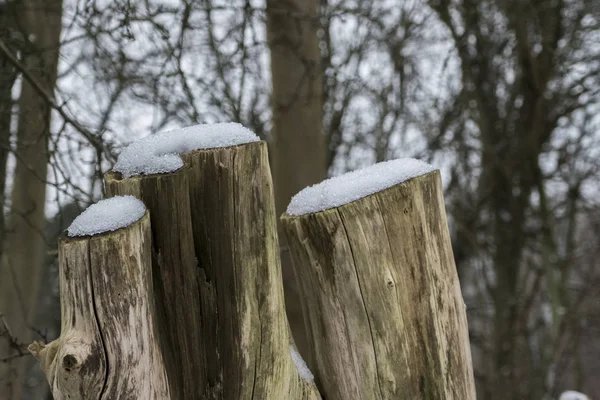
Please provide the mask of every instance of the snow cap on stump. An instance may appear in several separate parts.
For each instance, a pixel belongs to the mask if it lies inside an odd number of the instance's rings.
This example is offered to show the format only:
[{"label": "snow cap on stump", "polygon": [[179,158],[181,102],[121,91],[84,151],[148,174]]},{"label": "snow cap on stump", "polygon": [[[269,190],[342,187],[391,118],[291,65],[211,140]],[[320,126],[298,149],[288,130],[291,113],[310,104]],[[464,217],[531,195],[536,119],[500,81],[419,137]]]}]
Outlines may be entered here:
[{"label": "snow cap on stump", "polygon": [[139,200],[132,196],[118,196],[102,200],[90,206],[74,220],[67,230],[68,237],[90,236],[112,231],[127,227],[142,218],[146,210],[144,204]]},{"label": "snow cap on stump", "polygon": [[148,136],[132,143],[122,151],[114,167],[114,171],[119,172],[126,178],[138,175],[145,175],[167,173],[175,171],[183,166],[183,161],[179,155],[196,150],[235,146],[260,141],[260,139],[255,133],[238,123],[218,123],[216,124],[201,124]]},{"label": "snow cap on stump", "polygon": [[346,173],[342,175],[328,179],[304,189],[293,197],[286,211],[287,215],[302,215],[322,211],[340,206],[362,198],[406,181],[412,178],[434,171],[434,167],[420,160],[409,158],[404,158],[378,163],[365,168]]}]

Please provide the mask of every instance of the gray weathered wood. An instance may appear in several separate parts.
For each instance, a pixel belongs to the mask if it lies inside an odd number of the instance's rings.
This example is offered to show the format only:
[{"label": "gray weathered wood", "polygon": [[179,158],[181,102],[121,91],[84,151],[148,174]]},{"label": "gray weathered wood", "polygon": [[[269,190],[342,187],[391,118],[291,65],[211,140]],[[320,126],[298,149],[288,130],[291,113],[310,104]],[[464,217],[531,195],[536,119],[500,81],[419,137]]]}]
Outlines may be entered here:
[{"label": "gray weathered wood", "polygon": [[262,142],[232,147],[197,151],[183,155],[186,166],[172,173],[122,179],[120,174],[110,173],[105,177],[107,195],[134,195],[145,203],[151,214],[156,258],[154,275],[158,282],[157,300],[163,307],[168,344],[163,351],[171,351],[176,362],[167,363],[173,398],[186,399],[262,400],[267,399],[321,399],[315,385],[301,378],[290,356],[291,339],[285,314],[272,186],[266,144]]},{"label": "gray weathered wood", "polygon": [[125,195],[132,195],[143,201],[150,213],[153,239],[153,273],[156,305],[159,312],[159,323],[162,353],[165,359],[171,394],[174,399],[201,399],[206,389],[205,363],[201,317],[197,276],[197,269],[192,232],[191,217],[188,190],[188,168],[184,167],[172,173],[143,176],[136,176],[124,179],[117,173],[108,173],[105,177],[106,192],[108,196]]},{"label": "gray weathered wood", "polygon": [[201,301],[205,309],[213,312],[203,313],[204,339],[208,358],[213,363],[208,366],[211,385],[210,398],[233,400],[244,399],[321,399],[314,383],[304,381],[299,375],[290,355],[291,338],[285,312],[272,182],[268,160],[267,147],[265,141],[238,146],[197,151],[183,155],[189,167],[190,197],[194,242],[201,274],[199,278]]},{"label": "gray weathered wood", "polygon": [[32,344],[29,349],[40,361],[43,370],[47,377],[55,399],[170,399],[162,356],[159,348],[156,324],[157,320],[153,300],[151,265],[151,241],[150,220],[147,212],[140,220],[128,227],[114,232],[83,238],[62,238],[59,247],[59,255],[61,298],[61,335],[57,340],[46,345],[38,342]]},{"label": "gray weathered wood", "polygon": [[439,171],[434,171],[359,200],[333,209],[301,216],[283,215],[282,220],[291,250],[296,276],[300,285],[302,303],[317,381],[327,400],[367,399],[436,399],[474,400],[475,393],[465,310],[454,262],[447,224]]}]

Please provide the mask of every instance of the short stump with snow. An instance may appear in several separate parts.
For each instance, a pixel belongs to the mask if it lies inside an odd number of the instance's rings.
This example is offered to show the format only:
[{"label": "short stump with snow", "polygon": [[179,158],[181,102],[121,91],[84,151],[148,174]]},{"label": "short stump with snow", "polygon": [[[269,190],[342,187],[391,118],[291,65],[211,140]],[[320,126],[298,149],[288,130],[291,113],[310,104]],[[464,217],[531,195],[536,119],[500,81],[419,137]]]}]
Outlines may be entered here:
[{"label": "short stump with snow", "polygon": [[179,155],[185,153],[197,150],[218,148],[234,146],[261,141],[255,133],[238,123],[218,123],[216,124],[204,124],[192,126],[181,129],[155,134],[134,142],[122,151],[114,167],[114,171],[119,172],[126,178],[138,175],[145,175],[174,172],[183,166],[183,161]]},{"label": "short stump with snow", "polygon": [[286,214],[296,216],[318,212],[337,207],[355,201],[416,177],[434,171],[434,167],[420,160],[409,158],[404,158],[383,162],[322,181],[322,182],[304,189],[293,197],[287,209]]},{"label": "short stump with snow", "polygon": [[145,205],[139,200],[132,196],[118,196],[102,200],[90,206],[73,221],[67,231],[68,237],[73,237],[90,236],[113,231],[129,226],[142,218],[146,211]]}]

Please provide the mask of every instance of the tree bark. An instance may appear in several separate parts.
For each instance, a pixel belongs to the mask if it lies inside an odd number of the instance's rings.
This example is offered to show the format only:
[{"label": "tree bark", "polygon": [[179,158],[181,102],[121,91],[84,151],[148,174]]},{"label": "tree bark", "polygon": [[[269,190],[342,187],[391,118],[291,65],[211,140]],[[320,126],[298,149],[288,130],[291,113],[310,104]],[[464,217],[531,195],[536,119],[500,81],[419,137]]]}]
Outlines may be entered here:
[{"label": "tree bark", "polygon": [[[17,339],[22,342],[30,342],[32,321],[38,296],[45,250],[44,238],[46,181],[48,156],[48,140],[50,132],[50,108],[46,102],[27,81],[23,80],[19,102],[16,156],[17,160],[12,191],[11,211],[9,215],[4,245],[5,251],[0,272],[0,307]],[[62,0],[52,0],[41,2],[22,0],[18,4],[18,26],[23,28],[23,36],[33,42],[22,48],[23,62],[32,75],[48,92],[52,92],[56,83],[62,11]],[[21,383],[24,371],[23,360],[16,359],[0,366],[0,376],[4,378],[10,375],[10,379],[0,379],[0,393],[7,394],[6,399],[20,399]],[[0,340],[0,356],[12,353]]]},{"label": "tree bark", "polygon": [[[273,126],[271,133],[271,138],[276,207],[278,215],[284,212],[292,196],[305,187],[316,183],[326,177],[326,150],[322,127],[323,110],[322,81],[318,32],[319,27],[318,12],[318,0],[268,0],[267,5],[267,32],[271,58]],[[282,251],[283,278],[288,318],[300,352],[307,356],[306,334],[303,323],[297,286],[295,282],[288,252]],[[287,248],[286,243],[282,240],[282,248]]]},{"label": "tree bark", "polygon": [[296,277],[300,284],[303,309],[307,323],[318,383],[327,400],[360,399],[476,399],[465,310],[452,253],[445,212],[439,170],[415,178],[354,202],[326,211],[299,216],[284,216],[282,220],[290,244]]},{"label": "tree bark", "polygon": [[60,337],[47,345],[37,342],[30,345],[30,351],[38,358],[50,384],[55,399],[170,399],[165,369],[159,347],[157,333],[157,317],[153,301],[151,262],[152,251],[151,244],[150,218],[147,212],[142,218],[129,227],[112,232],[90,237],[61,239],[59,250],[62,325]]},{"label": "tree bark", "polygon": [[266,142],[259,142],[233,147],[197,151],[184,155],[184,159],[190,166],[190,199],[195,246],[199,268],[200,297],[203,311],[204,343],[208,358],[213,364],[208,365],[211,392],[208,397],[231,400],[244,399],[321,399],[314,383],[303,381],[295,367],[290,354],[291,338],[285,313],[273,192]]},{"label": "tree bark", "polygon": [[110,173],[105,176],[106,191],[107,196],[132,195],[143,201],[149,211],[152,224],[153,246],[153,276],[155,287],[156,304],[159,312],[159,325],[162,352],[165,358],[171,394],[174,399],[200,399],[205,391],[206,379],[203,368],[206,363],[202,342],[203,338],[197,278],[197,266],[194,250],[189,199],[188,168],[183,168],[173,173],[147,176],[136,176],[122,180],[118,173]]},{"label": "tree bark", "polygon": [[[107,195],[129,194],[140,198],[150,210],[157,258],[154,277],[163,285],[157,292],[157,301],[165,307],[164,327],[172,327],[172,332],[165,332],[169,345],[163,351],[172,351],[176,362],[168,363],[172,392],[182,399],[321,399],[314,383],[303,381],[295,367],[290,354],[291,339],[285,313],[278,252],[275,211],[266,144],[262,142],[232,147],[198,151],[183,155],[186,166],[173,173],[121,179],[120,174],[110,173],[105,178]],[[186,317],[182,319],[182,304],[186,305]],[[183,393],[177,390],[178,385],[183,385]]]}]

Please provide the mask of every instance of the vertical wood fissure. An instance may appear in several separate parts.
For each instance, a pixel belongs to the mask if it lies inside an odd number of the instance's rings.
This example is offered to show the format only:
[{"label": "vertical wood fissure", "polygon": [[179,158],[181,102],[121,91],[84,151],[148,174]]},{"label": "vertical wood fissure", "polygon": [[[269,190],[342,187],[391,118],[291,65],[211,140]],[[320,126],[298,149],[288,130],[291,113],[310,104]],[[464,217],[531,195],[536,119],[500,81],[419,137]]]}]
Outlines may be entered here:
[{"label": "vertical wood fissure", "polygon": [[[253,400],[255,399],[254,395],[257,381],[257,371],[259,364],[262,360],[262,329],[263,329],[261,320],[260,315],[260,313],[258,313],[259,324],[260,326],[259,333],[260,337],[259,340],[258,352],[258,356],[255,360],[254,366],[254,370],[253,385],[251,395],[251,399]],[[256,296],[257,300],[257,304],[259,304],[258,294],[258,290]]]},{"label": "vertical wood fissure", "polygon": [[108,351],[106,345],[105,340],[100,322],[99,315],[97,308],[96,300],[95,291],[93,283],[93,272],[92,263],[91,244],[89,239],[87,239],[88,265],[87,263],[88,273],[88,281],[90,289],[92,308],[94,313],[94,317],[98,331],[103,352],[104,352],[105,365],[105,369],[104,380],[103,385],[99,393],[98,399],[101,400],[108,386],[109,370],[109,362]]},{"label": "vertical wood fissure", "polygon": [[372,345],[373,350],[373,354],[377,368],[376,369],[376,376],[378,387],[380,393],[380,397],[383,398],[383,392],[381,386],[379,368],[379,363],[377,355],[377,346],[374,339],[372,325],[370,319],[369,311],[366,306],[363,290],[361,283],[360,277],[357,270],[358,266],[356,260],[353,247],[350,238],[349,233],[346,226],[342,212],[338,208],[336,211],[340,219],[341,225],[344,230],[345,238],[346,238],[352,259],[353,270],[355,274],[357,280],[357,284],[360,292],[361,300],[368,324]]}]

